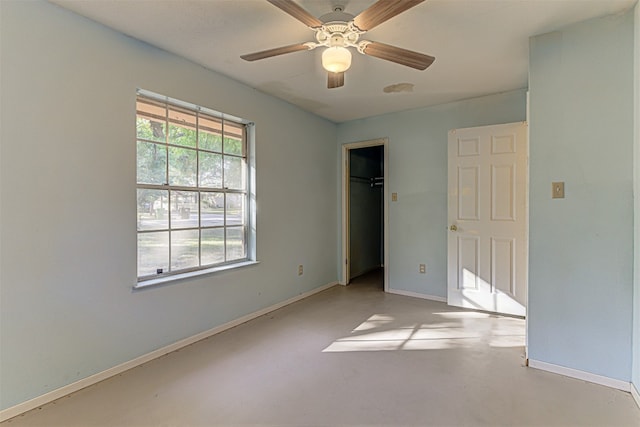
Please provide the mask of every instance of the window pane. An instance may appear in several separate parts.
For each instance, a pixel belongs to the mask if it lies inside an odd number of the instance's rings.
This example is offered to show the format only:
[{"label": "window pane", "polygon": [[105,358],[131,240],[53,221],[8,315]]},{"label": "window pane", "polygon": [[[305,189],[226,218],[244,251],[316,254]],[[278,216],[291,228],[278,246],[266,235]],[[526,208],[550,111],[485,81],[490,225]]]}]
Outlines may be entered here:
[{"label": "window pane", "polygon": [[216,188],[222,188],[222,155],[204,152],[200,152],[199,155],[199,182],[201,187]]},{"label": "window pane", "polygon": [[172,270],[186,269],[199,266],[199,230],[183,230],[181,231],[171,231],[171,266]]},{"label": "window pane", "polygon": [[227,257],[227,261],[229,261],[246,258],[245,238],[244,227],[228,227],[227,230],[227,240],[226,245]]},{"label": "window pane", "polygon": [[162,184],[166,183],[166,146],[153,143],[138,141],[137,144],[137,182],[147,184]]},{"label": "window pane", "polygon": [[164,104],[148,100],[141,100],[139,99],[137,103],[137,137],[143,139],[165,142],[166,140],[166,108]]},{"label": "window pane", "polygon": [[200,115],[199,120],[199,148],[211,151],[222,152],[222,125],[221,120],[208,116]]},{"label": "window pane", "polygon": [[224,193],[217,193],[201,192],[201,227],[224,226]]},{"label": "window pane", "polygon": [[168,143],[173,144],[192,147],[196,147],[196,117],[194,113],[172,107],[168,110],[169,118],[169,138]]},{"label": "window pane", "polygon": [[172,185],[196,187],[196,151],[191,149],[172,147],[168,147],[169,155],[169,184]]},{"label": "window pane", "polygon": [[227,194],[226,199],[226,225],[243,225],[245,216],[244,215],[244,200],[245,198],[243,194]]},{"label": "window pane", "polygon": [[205,229],[201,231],[202,239],[201,245],[202,251],[202,265],[209,265],[224,262],[224,229],[220,228],[221,229]]},{"label": "window pane", "polygon": [[138,276],[154,275],[168,271],[169,263],[169,232],[153,232],[151,233],[139,233],[137,245],[138,255]]},{"label": "window pane", "polygon": [[244,190],[245,188],[244,178],[245,176],[243,160],[242,158],[236,157],[224,156],[224,188],[240,190]]},{"label": "window pane", "polygon": [[171,228],[193,228],[199,226],[198,215],[198,192],[192,191],[172,191],[170,208],[171,214]]},{"label": "window pane", "polygon": [[153,120],[145,117],[138,116],[136,121],[137,133],[137,138],[151,140],[161,142],[165,142],[166,139],[165,134],[166,123],[162,121]]},{"label": "window pane", "polygon": [[150,230],[169,229],[167,211],[169,198],[168,190],[137,189],[137,194],[138,230]]},{"label": "window pane", "polygon": [[224,154],[232,154],[241,156],[244,155],[244,126],[240,125],[230,122],[225,121],[224,126]]}]

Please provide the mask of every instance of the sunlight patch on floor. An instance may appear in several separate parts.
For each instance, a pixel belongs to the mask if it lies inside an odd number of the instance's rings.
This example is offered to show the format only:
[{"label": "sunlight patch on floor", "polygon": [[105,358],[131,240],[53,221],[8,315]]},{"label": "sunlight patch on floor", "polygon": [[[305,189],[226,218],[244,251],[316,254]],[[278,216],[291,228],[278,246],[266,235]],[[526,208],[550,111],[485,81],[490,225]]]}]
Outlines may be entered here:
[{"label": "sunlight patch on floor", "polygon": [[525,338],[524,321],[519,319],[503,318],[486,313],[461,311],[457,312],[432,313],[447,320],[443,322],[435,322],[408,324],[403,324],[392,316],[381,314],[374,314],[351,331],[349,336],[338,339],[325,348],[322,352],[344,352],[418,350],[436,350],[471,347],[484,344],[498,348],[524,346]]}]

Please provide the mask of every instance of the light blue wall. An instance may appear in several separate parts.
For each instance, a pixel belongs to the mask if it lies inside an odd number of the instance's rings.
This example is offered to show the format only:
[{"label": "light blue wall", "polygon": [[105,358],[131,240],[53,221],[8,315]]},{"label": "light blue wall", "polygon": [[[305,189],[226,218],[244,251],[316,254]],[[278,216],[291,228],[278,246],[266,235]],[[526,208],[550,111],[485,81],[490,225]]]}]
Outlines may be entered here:
[{"label": "light blue wall", "polygon": [[640,391],[640,3],[635,5],[634,20],[635,46],[634,50],[635,60],[634,76],[635,88],[634,92],[635,96],[634,102],[635,108],[635,124],[634,128],[635,138],[635,153],[634,157],[635,161],[634,169],[635,177],[635,238],[634,257],[635,261],[634,276],[634,309],[633,364],[632,381],[635,386],[636,390]]},{"label": "light blue wall", "polygon": [[[385,115],[343,123],[338,126],[338,154],[342,144],[385,137],[389,137],[389,176],[385,178],[385,185],[389,185],[389,192],[398,192],[398,202],[391,202],[389,210],[389,288],[431,296],[447,297],[447,139],[449,129],[523,121],[526,117],[526,93],[524,89],[437,106]],[[426,263],[427,274],[419,274],[419,266]],[[337,266],[341,269],[343,256],[339,253]]]},{"label": "light blue wall", "polygon": [[[530,209],[529,358],[536,360],[629,382],[631,370],[633,238],[632,150],[633,145],[633,13],[627,13],[583,22],[559,31],[531,38],[530,46]],[[551,181],[564,181],[566,199],[551,199]]]},{"label": "light blue wall", "polygon": [[[207,329],[337,280],[335,269],[336,219],[335,189],[339,175],[335,160],[336,125],[187,61],[107,29],[44,1],[0,1],[1,76],[0,221],[2,255],[0,269],[0,408],[7,408]],[[139,87],[255,121],[257,134],[258,266],[132,293],[136,278],[135,89]],[[304,276],[297,277],[297,264],[304,264]]]}]

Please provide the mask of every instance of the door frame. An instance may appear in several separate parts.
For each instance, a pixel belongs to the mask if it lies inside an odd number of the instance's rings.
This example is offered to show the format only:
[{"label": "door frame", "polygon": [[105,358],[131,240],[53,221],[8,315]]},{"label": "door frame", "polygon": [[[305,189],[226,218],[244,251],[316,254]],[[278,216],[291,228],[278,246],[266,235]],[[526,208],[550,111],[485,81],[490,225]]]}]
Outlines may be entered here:
[{"label": "door frame", "polygon": [[383,249],[384,255],[383,259],[384,275],[384,291],[388,293],[389,283],[389,202],[390,198],[389,185],[389,176],[388,172],[389,168],[389,143],[388,138],[380,138],[375,139],[343,144],[341,148],[342,178],[342,182],[341,187],[342,191],[341,228],[341,257],[340,262],[342,274],[340,284],[345,286],[349,284],[350,262],[349,256],[350,250],[350,229],[349,225],[350,213],[349,205],[350,185],[349,155],[351,150],[356,149],[378,146],[383,146],[383,172],[384,176],[383,195],[383,207],[384,211],[383,220]]}]

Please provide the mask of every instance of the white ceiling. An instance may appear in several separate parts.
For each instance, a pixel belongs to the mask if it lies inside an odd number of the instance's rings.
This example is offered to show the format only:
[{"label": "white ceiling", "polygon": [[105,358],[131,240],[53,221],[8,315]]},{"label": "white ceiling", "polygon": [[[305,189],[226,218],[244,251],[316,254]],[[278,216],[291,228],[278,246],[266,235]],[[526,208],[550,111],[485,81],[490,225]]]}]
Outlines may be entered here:
[{"label": "white ceiling", "polygon": [[[354,52],[352,67],[345,73],[345,87],[327,90],[326,74],[320,64],[320,49],[298,52],[253,62],[243,61],[239,55],[271,48],[314,40],[314,32],[298,21],[264,0],[49,0],[57,4],[121,32],[164,49],[335,122],[341,122],[385,113],[438,104],[527,87],[529,37],[558,29],[570,24],[595,17],[624,12],[635,4],[637,0],[428,0],[369,31],[363,38],[425,53],[436,57],[434,64],[423,72]],[[331,11],[334,4],[343,4],[346,12],[356,15],[376,0],[299,0],[299,4],[316,17]],[[414,84],[412,92],[384,93],[384,87],[404,83]]]}]

